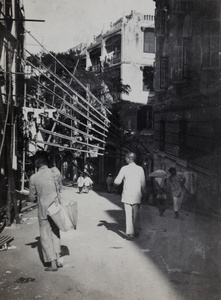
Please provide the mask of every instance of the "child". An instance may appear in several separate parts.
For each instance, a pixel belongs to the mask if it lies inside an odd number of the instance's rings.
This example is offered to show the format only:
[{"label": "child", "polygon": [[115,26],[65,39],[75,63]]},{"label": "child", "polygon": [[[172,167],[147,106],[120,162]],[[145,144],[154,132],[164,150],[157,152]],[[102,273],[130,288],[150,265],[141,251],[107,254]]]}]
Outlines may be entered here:
[{"label": "child", "polygon": [[162,216],[163,216],[164,211],[165,212],[167,205],[166,198],[167,198],[166,194],[165,194],[163,189],[159,189],[157,196],[157,206],[159,211],[159,215]]},{"label": "child", "polygon": [[86,193],[88,193],[90,188],[92,187],[93,183],[92,179],[87,175],[86,174],[84,181],[84,189]]},{"label": "child", "polygon": [[79,179],[78,177],[77,183],[80,195],[81,193],[82,195],[84,184],[84,178],[82,174],[80,174]]}]

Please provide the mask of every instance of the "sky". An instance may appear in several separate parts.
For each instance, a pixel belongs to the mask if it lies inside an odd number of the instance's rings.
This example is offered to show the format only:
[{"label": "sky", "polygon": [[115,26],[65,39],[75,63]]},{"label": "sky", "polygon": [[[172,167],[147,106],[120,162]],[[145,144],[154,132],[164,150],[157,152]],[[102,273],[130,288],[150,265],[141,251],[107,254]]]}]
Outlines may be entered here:
[{"label": "sky", "polygon": [[[33,22],[29,21],[25,22],[26,30],[30,32],[48,51],[52,51],[56,53],[60,52],[64,52],[76,46],[81,43],[92,42],[94,34],[96,36],[101,33],[102,29],[105,31],[108,30],[111,22],[113,23],[124,15],[130,14],[131,10],[146,14],[154,14],[155,2],[152,0],[22,0],[24,6],[26,19],[44,20],[46,22]],[[27,33],[26,42],[26,48],[32,53],[39,53],[42,49],[36,41],[34,41]]]}]

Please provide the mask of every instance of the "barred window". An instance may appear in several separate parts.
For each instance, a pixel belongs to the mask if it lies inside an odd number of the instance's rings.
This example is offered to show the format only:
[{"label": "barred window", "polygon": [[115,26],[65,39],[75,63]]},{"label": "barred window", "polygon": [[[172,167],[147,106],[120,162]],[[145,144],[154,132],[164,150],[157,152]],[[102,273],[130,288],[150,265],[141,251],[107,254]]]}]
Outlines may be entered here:
[{"label": "barred window", "polygon": [[203,23],[203,27],[202,48],[202,66],[206,68],[217,67],[219,67],[220,64],[219,59],[219,42],[220,28],[220,24],[219,20],[204,20]]},{"label": "barred window", "polygon": [[143,91],[152,91],[154,90],[153,86],[154,70],[152,66],[144,66],[143,69]]}]

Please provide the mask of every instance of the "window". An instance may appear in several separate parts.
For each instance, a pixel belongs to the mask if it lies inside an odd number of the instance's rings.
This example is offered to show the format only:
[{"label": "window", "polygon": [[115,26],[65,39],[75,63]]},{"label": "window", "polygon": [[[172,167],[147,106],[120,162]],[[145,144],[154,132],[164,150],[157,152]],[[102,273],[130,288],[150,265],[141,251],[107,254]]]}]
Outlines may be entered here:
[{"label": "window", "polygon": [[167,88],[168,82],[168,57],[161,57],[160,62],[160,88],[163,89]]},{"label": "window", "polygon": [[155,40],[154,29],[150,28],[146,28],[144,31],[144,52],[147,53],[155,53]]},{"label": "window", "polygon": [[153,85],[154,71],[152,66],[146,66],[144,67],[143,68],[143,91],[153,91],[154,89],[153,90]]},{"label": "window", "polygon": [[155,14],[155,24],[156,32],[156,36],[164,36],[166,32],[166,27],[167,11],[164,9],[156,9]]},{"label": "window", "polygon": [[203,29],[202,50],[202,66],[206,68],[217,67],[219,67],[220,63],[219,62],[219,39],[220,29],[219,31],[220,24],[218,20],[204,20],[203,23]]},{"label": "window", "polygon": [[137,130],[139,130],[148,129],[148,130],[152,129],[153,118],[152,109],[152,108],[153,107],[144,105],[145,106],[140,106],[140,107],[137,112]]}]

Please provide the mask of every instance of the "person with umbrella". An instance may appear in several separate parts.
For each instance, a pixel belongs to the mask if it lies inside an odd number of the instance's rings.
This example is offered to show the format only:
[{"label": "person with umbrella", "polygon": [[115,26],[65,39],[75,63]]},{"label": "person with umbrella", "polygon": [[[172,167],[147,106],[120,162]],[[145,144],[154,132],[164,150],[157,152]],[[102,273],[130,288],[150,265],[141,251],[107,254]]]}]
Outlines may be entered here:
[{"label": "person with umbrella", "polygon": [[159,211],[159,215],[162,216],[165,211],[167,207],[167,204],[166,187],[168,175],[164,170],[157,170],[149,174],[149,177],[151,177],[154,179],[153,181],[155,197],[157,206]]}]

